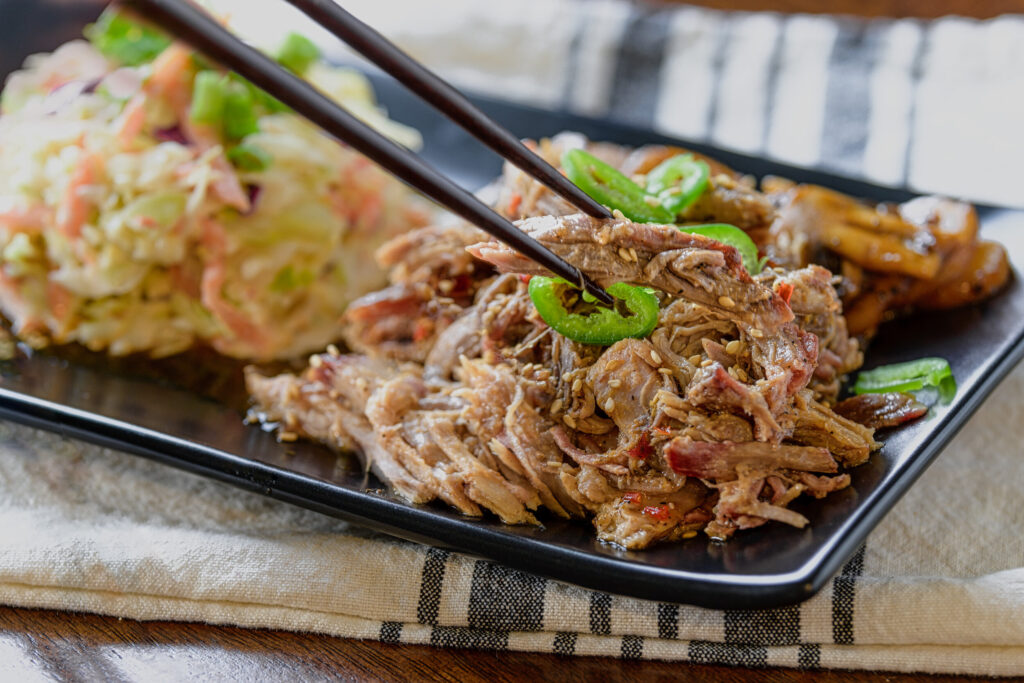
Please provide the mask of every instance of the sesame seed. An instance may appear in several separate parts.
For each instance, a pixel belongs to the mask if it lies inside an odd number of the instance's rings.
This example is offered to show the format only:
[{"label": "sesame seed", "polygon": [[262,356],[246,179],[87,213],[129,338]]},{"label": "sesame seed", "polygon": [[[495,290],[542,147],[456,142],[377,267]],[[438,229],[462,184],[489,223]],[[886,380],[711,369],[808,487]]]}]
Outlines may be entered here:
[{"label": "sesame seed", "polygon": [[731,297],[725,296],[720,296],[718,300],[720,305],[727,308],[731,308],[735,306],[735,301]]},{"label": "sesame seed", "polygon": [[613,217],[616,219],[621,220],[625,220],[626,218],[622,211],[618,209],[614,209],[612,212]]},{"label": "sesame seed", "polygon": [[581,378],[576,378],[573,382],[571,389],[573,393],[578,393],[581,391],[583,384]]},{"label": "sesame seed", "polygon": [[284,442],[293,442],[297,440],[298,436],[295,432],[287,431],[280,431],[278,435],[279,441]]},{"label": "sesame seed", "polygon": [[320,368],[323,362],[322,358],[318,355],[312,355],[309,360],[310,366],[314,368]]},{"label": "sesame seed", "polygon": [[659,206],[661,201],[656,196],[648,195],[644,197],[645,203],[652,207]]},{"label": "sesame seed", "polygon": [[570,378],[570,374],[568,371],[561,374],[561,381],[564,382],[568,382]]},{"label": "sesame seed", "polygon": [[751,336],[755,338],[760,339],[764,337],[764,334],[762,330],[758,328],[753,328],[750,332]]},{"label": "sesame seed", "polygon": [[618,254],[621,259],[627,262],[631,262],[631,258],[629,252],[623,247],[618,247]]},{"label": "sesame seed", "polygon": [[567,415],[563,416],[563,420],[567,426],[568,426],[572,429],[576,429],[576,421],[572,416],[567,414]]},{"label": "sesame seed", "polygon": [[631,247],[629,250],[631,257],[633,262],[638,263],[638,256],[637,252],[635,248]]},{"label": "sesame seed", "polygon": [[610,414],[614,411],[615,407],[615,403],[614,399],[609,397],[604,404],[604,408],[605,412]]},{"label": "sesame seed", "polygon": [[739,353],[741,349],[741,342],[738,340],[731,340],[725,347],[726,352],[732,355],[735,355]]},{"label": "sesame seed", "polygon": [[694,537],[697,535],[697,531],[693,530],[684,533],[682,536],[683,539],[689,539]]},{"label": "sesame seed", "polygon": [[454,287],[454,281],[447,279],[443,279],[438,284],[438,288],[441,292],[446,294],[451,292]]},{"label": "sesame seed", "polygon": [[341,354],[337,346],[333,344],[329,344],[326,348],[327,352],[333,357],[337,357]]},{"label": "sesame seed", "polygon": [[702,355],[696,354],[688,358],[688,362],[693,365],[698,365],[701,363]]},{"label": "sesame seed", "polygon": [[617,358],[612,360],[607,363],[606,367],[608,371],[615,371],[623,365],[625,361],[619,358]]},{"label": "sesame seed", "polygon": [[550,460],[548,461],[547,461],[546,465],[551,468],[557,468],[561,467],[562,463],[560,461],[554,460]]},{"label": "sesame seed", "polygon": [[714,361],[713,361],[709,358],[704,360],[700,363],[701,368],[702,367],[708,367],[712,365]]},{"label": "sesame seed", "polygon": [[669,377],[673,375],[673,371],[672,370],[668,368],[663,367],[658,369],[659,373],[664,375],[667,377]]},{"label": "sesame seed", "polygon": [[662,364],[663,360],[661,356],[656,351],[652,349],[650,353],[651,360],[658,365]]},{"label": "sesame seed", "polygon": [[556,414],[561,410],[563,403],[562,398],[558,398],[553,401],[550,408],[550,412],[552,415]]},{"label": "sesame seed", "polygon": [[621,385],[621,380],[617,379],[613,379],[608,381],[608,383],[609,387],[614,388],[619,388]]}]

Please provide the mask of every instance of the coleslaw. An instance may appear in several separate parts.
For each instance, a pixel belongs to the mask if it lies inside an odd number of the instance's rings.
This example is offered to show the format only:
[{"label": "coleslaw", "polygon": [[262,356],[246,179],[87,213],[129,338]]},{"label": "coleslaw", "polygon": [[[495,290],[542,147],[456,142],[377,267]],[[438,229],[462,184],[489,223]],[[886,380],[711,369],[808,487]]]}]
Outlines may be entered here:
[{"label": "coleslaw", "polygon": [[[108,9],[85,39],[67,43],[51,54],[34,56],[7,80],[0,109],[0,307],[18,336],[35,346],[75,342],[116,355],[141,352],[164,357],[203,343],[226,355],[257,360],[292,357],[320,348],[338,337],[341,315],[348,301],[384,284],[371,253],[385,240],[426,220],[429,205],[352,149],[329,141],[319,130],[244,80],[216,69],[185,47]],[[420,142],[417,132],[390,120],[376,105],[370,85],[359,73],[322,63],[310,42],[290,36],[277,58],[358,116],[401,143],[415,148]]]}]

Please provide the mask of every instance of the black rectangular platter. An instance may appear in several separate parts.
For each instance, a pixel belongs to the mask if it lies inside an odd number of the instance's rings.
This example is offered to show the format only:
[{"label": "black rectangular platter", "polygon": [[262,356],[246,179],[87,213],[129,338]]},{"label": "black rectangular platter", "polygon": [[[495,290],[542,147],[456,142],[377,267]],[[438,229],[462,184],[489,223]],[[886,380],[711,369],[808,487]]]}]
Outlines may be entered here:
[{"label": "black rectangular platter", "polygon": [[[340,457],[309,443],[282,444],[261,429],[243,424],[239,409],[159,381],[95,363],[72,361],[42,352],[21,357],[0,366],[0,416],[142,456],[393,535],[490,559],[512,567],[610,593],[717,608],[762,608],[795,603],[812,596],[838,569],[1024,354],[1024,291],[1016,278],[1000,295],[980,306],[904,319],[887,325],[869,348],[867,367],[929,355],[949,358],[960,387],[955,399],[911,425],[883,436],[884,448],[865,465],[851,470],[852,486],[821,501],[798,501],[793,507],[810,518],[810,526],[802,530],[775,524],[740,533],[724,545],[701,537],[640,552],[625,551],[596,541],[590,523],[544,517],[544,528],[506,527],[492,517],[479,520],[463,517],[441,505],[414,506],[387,494],[380,482],[365,477],[354,458]],[[481,99],[481,107],[520,136],[537,137],[577,129],[592,138],[627,144],[672,143],[702,151],[746,173],[779,175],[881,202],[909,199],[910,193],[675,140],[613,123]],[[480,187],[498,174],[501,161],[428,108],[386,80],[375,76],[375,84],[392,117],[419,128],[426,142],[423,156],[467,187]],[[1024,211],[980,206],[983,235],[1006,244],[1017,273],[1024,267]]]}]

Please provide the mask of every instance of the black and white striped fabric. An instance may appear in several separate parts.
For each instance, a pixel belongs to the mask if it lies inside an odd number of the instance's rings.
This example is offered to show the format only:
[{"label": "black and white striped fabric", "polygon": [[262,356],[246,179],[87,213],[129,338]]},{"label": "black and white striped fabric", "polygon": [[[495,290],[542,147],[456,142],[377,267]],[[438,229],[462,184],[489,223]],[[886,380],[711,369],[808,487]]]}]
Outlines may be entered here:
[{"label": "black and white striped fabric", "polygon": [[[142,619],[175,619],[310,631],[391,642],[739,665],[1024,675],[1024,509],[1021,505],[1024,369],[1017,370],[1000,388],[823,591],[799,606],[773,610],[715,610],[623,598],[542,579],[490,562],[374,535],[321,516],[130,457],[0,421],[0,603],[82,610]],[[388,2],[353,0],[345,5],[467,89],[629,122],[739,150],[925,190],[1024,207],[1019,159],[1024,158],[1024,19],[862,22],[824,17],[722,13],[692,8],[652,8],[611,0],[560,0]],[[302,21],[278,2],[220,0],[209,3],[234,15],[236,25],[257,42],[269,43]]]},{"label": "black and white striped fabric", "polygon": [[[910,19],[869,21],[824,16],[718,12],[695,7],[637,4],[616,0],[524,0],[502,3],[453,0],[426,3],[355,0],[344,5],[457,84],[470,90],[542,106],[626,121],[677,136],[805,166],[815,166],[881,183],[1001,205],[1024,206],[1024,176],[1018,160],[1024,157],[1024,17],[1011,15],[988,21],[948,18],[930,22]],[[238,11],[235,23],[257,40],[275,41],[282,23],[301,21],[283,9],[280,17]],[[328,52],[349,57],[333,38],[319,33]],[[215,5],[230,8],[241,0],[219,0]]]}]

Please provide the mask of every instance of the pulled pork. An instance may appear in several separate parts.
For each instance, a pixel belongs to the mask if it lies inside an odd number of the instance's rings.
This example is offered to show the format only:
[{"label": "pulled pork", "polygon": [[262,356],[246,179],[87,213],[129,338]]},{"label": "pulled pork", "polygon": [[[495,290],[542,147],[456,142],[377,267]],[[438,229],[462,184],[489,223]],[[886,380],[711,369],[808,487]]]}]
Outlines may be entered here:
[{"label": "pulled pork", "polygon": [[[976,237],[976,216],[961,204],[932,199],[871,208],[820,188],[767,179],[758,193],[752,180],[706,158],[711,170],[710,188],[680,217],[685,222],[726,222],[747,230],[769,258],[769,266],[752,278],[734,248],[675,228],[577,215],[565,201],[509,165],[495,189],[495,209],[557,254],[581,268],[603,285],[624,282],[653,288],[661,301],[658,325],[646,339],[624,339],[607,347],[582,345],[555,332],[540,319],[526,291],[529,277],[547,272],[475,228],[454,221],[412,231],[383,246],[377,258],[390,272],[390,286],[353,303],[346,314],[348,355],[332,352],[314,356],[303,373],[269,377],[249,368],[246,380],[260,418],[277,422],[287,438],[304,437],[363,454],[369,467],[400,496],[418,504],[440,499],[468,516],[492,513],[508,524],[538,524],[540,510],[565,518],[591,518],[599,538],[631,549],[693,537],[701,531],[716,539],[773,521],[803,528],[809,520],[791,505],[799,496],[822,497],[851,484],[843,468],[863,464],[878,447],[872,426],[886,427],[919,416],[923,408],[907,396],[859,397],[836,405],[841,383],[864,360],[857,334],[869,334],[888,309],[910,303],[941,308],[994,292],[1006,278],[1005,254]],[[655,146],[634,150],[590,142],[578,134],[562,134],[533,146],[556,166],[565,150],[580,146],[642,183],[646,172],[683,149]],[[855,317],[844,316],[844,296]],[[964,289],[965,272],[976,285]]]},{"label": "pulled pork", "polygon": [[605,348],[581,345],[554,332],[538,316],[527,293],[527,278],[538,271],[530,261],[464,227],[428,228],[407,235],[382,249],[392,269],[392,286],[353,305],[348,314],[353,354],[324,353],[313,357],[303,373],[267,377],[250,368],[246,381],[262,419],[276,421],[285,432],[363,453],[371,469],[399,495],[418,504],[438,499],[471,516],[489,511],[508,524],[537,524],[539,508],[564,518],[592,518],[599,539],[636,549],[705,532],[719,539],[772,520],[803,527],[808,519],[787,507],[800,493],[819,497],[850,484],[839,466],[861,463],[877,445],[871,431],[833,413],[827,404],[836,378],[860,361],[857,344],[847,336],[829,272],[816,267],[748,276],[734,248],[669,227],[574,216],[523,219],[520,227],[606,284],[622,281],[653,287],[663,301],[658,325],[648,339],[625,339]]}]

